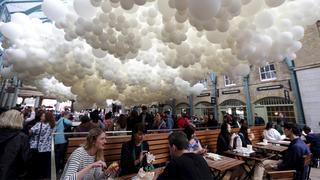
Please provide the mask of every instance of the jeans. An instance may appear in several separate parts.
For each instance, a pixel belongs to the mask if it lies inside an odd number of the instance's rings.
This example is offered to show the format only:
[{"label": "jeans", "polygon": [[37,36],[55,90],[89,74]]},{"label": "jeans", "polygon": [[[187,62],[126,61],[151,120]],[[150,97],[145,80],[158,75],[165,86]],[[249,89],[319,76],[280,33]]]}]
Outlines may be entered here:
[{"label": "jeans", "polygon": [[258,164],[255,168],[254,175],[254,180],[262,180],[263,178],[264,172],[265,170],[269,170],[272,169],[271,166],[279,164],[278,163],[278,161],[274,160],[267,160],[263,161],[264,162]]},{"label": "jeans", "polygon": [[56,170],[57,174],[60,170],[63,170],[64,163],[65,159],[66,151],[67,151],[68,143],[63,143],[65,144],[56,144],[55,147],[55,158],[56,166]]}]

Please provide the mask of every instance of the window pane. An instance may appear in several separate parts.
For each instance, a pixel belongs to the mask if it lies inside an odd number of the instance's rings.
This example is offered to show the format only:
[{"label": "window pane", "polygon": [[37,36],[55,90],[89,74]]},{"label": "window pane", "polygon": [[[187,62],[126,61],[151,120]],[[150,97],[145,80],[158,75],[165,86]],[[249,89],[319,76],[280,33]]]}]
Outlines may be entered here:
[{"label": "window pane", "polygon": [[261,79],[264,80],[266,78],[264,73],[261,74]]},{"label": "window pane", "polygon": [[266,67],[265,65],[265,70],[267,71],[271,70],[269,68],[269,65],[267,65]]},{"label": "window pane", "polygon": [[260,68],[261,73],[265,72],[264,71],[264,68],[262,68],[264,67]]},{"label": "window pane", "polygon": [[270,70],[275,70],[274,64],[271,64],[270,66]]},{"label": "window pane", "polygon": [[266,73],[266,79],[270,79],[271,77],[270,73],[268,73],[270,72]]}]

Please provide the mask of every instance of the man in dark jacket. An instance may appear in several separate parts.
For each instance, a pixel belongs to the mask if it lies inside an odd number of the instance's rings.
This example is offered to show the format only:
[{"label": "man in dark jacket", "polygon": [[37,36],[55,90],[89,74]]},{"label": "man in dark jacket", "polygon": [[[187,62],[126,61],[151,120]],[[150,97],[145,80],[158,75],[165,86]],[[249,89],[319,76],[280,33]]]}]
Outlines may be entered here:
[{"label": "man in dark jacket", "polygon": [[300,137],[301,135],[301,131],[296,124],[289,123],[285,123],[287,124],[284,124],[284,130],[285,134],[289,139],[290,137],[291,142],[282,160],[277,161],[269,160],[264,161],[262,166],[257,166],[255,173],[255,178],[253,179],[262,179],[263,173],[265,169],[268,170],[268,169],[279,170],[296,170],[296,175],[295,180],[305,179],[307,170],[308,167],[303,167],[303,157],[304,155],[308,155],[311,153],[307,145],[302,141]]},{"label": "man in dark jacket", "polygon": [[188,146],[188,140],[186,134],[182,132],[175,132],[169,135],[169,144],[170,154],[172,159],[171,160],[164,170],[164,171],[158,178],[158,180],[165,180],[172,179],[187,180],[191,179],[195,180],[200,179],[198,180],[207,179],[213,179],[212,174],[208,165],[204,158],[200,155],[193,153],[188,152],[187,148]]},{"label": "man in dark jacket", "polygon": [[311,132],[311,128],[307,126],[306,125],[303,129],[307,144],[310,144],[310,149],[312,153],[313,157],[313,164],[316,164],[317,160],[317,158],[320,158],[320,134],[318,133],[313,133]]},{"label": "man in dark jacket", "polygon": [[[23,119],[19,111],[11,110],[4,113],[0,115],[0,180],[11,180],[22,179],[25,174],[27,168],[26,163],[30,160],[29,151],[29,147],[30,147],[28,138],[25,134],[21,132],[23,121]],[[13,117],[10,119],[7,117]]]},{"label": "man in dark jacket", "polygon": [[259,114],[255,113],[254,114],[255,124],[256,126],[260,126],[265,125],[265,122],[263,118],[257,115]]},{"label": "man in dark jacket", "polygon": [[147,108],[146,106],[142,106],[142,111],[140,115],[139,116],[139,123],[142,123],[145,127],[147,130],[152,128],[153,122],[153,116],[147,112]]}]

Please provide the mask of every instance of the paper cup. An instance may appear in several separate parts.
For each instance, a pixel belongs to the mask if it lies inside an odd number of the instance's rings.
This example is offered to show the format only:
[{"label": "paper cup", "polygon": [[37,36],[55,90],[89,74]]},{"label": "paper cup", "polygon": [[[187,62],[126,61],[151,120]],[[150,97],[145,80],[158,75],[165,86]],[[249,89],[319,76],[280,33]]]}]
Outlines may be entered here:
[{"label": "paper cup", "polygon": [[263,139],[263,143],[266,144],[268,144],[268,140],[267,139]]}]

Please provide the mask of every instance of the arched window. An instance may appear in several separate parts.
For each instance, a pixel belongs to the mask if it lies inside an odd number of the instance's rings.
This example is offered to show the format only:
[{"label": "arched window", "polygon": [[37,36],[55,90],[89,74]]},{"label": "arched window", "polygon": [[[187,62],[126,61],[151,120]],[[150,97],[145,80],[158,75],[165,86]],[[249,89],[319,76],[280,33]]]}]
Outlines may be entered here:
[{"label": "arched window", "polygon": [[[294,107],[293,102],[285,99],[286,98],[280,97],[266,97],[259,100],[258,100],[254,103],[256,111],[259,107],[261,110],[258,110],[262,113],[265,112],[267,117],[268,121],[276,121],[279,119],[280,119],[291,122],[296,122],[295,115]],[[259,112],[258,115],[260,115]]]},{"label": "arched window", "polygon": [[201,116],[206,115],[213,114],[213,109],[212,105],[208,102],[202,101],[204,102],[200,102],[195,105],[195,110],[194,115]]},{"label": "arched window", "polygon": [[240,116],[238,117],[246,119],[247,116],[246,111],[246,104],[243,102],[239,100],[235,99],[229,99],[224,101],[219,105],[220,117],[221,120],[226,113],[231,114],[235,116]]}]

